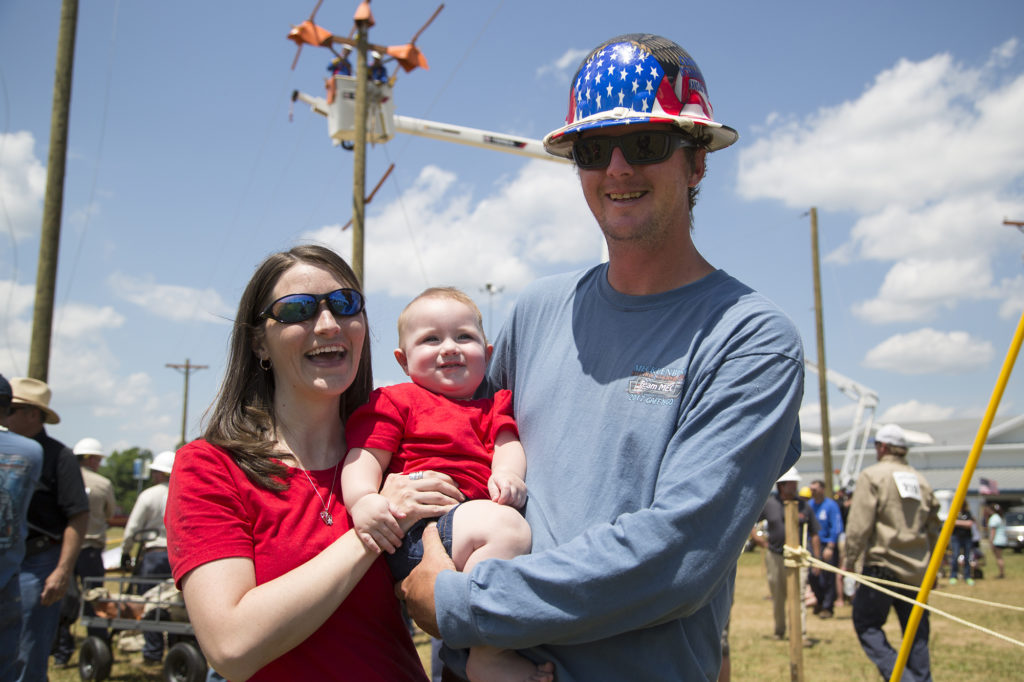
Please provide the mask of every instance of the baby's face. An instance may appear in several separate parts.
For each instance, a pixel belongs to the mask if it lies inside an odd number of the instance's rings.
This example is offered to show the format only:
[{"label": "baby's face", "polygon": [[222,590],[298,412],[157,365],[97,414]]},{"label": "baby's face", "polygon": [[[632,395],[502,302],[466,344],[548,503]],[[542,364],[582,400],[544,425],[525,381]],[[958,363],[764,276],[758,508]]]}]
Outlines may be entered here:
[{"label": "baby's face", "polygon": [[407,311],[401,335],[400,347],[396,352],[396,358],[413,382],[435,393],[454,399],[470,399],[484,377],[490,349],[479,326],[475,312],[467,305],[454,299],[429,297],[418,300]]}]

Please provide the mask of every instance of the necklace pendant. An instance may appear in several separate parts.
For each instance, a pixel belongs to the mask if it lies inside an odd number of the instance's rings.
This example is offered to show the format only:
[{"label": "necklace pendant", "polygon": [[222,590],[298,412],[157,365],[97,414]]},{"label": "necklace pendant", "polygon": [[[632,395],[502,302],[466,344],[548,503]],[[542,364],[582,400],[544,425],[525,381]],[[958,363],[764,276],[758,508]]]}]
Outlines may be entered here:
[{"label": "necklace pendant", "polygon": [[334,522],[332,516],[328,510],[324,510],[320,512],[320,517],[324,523],[324,524],[328,526],[332,526]]}]

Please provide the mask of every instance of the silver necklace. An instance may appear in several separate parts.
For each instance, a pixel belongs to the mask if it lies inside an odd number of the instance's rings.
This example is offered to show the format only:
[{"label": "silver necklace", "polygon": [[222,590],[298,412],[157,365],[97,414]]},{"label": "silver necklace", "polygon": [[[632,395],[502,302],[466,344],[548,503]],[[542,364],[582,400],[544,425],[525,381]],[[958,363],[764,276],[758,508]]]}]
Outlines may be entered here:
[{"label": "silver necklace", "polygon": [[332,526],[334,522],[329,509],[333,500],[335,483],[338,477],[338,468],[340,465],[340,459],[335,468],[330,493],[326,503],[316,487],[308,473],[304,468],[300,467],[323,506],[323,509],[319,515],[324,524],[328,526]]}]

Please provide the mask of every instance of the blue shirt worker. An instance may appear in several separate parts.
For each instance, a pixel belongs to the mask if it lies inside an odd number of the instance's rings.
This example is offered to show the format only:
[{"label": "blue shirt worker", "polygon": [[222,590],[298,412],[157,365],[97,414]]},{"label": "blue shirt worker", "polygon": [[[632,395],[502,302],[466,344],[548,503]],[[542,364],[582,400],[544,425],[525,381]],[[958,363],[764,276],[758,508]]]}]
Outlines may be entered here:
[{"label": "blue shirt worker", "polygon": [[735,567],[748,535],[779,475],[796,462],[800,451],[798,416],[803,384],[803,352],[795,326],[773,303],[704,259],[692,240],[691,212],[709,153],[730,146],[739,135],[714,119],[703,76],[691,56],[676,43],[652,34],[629,34],[603,42],[584,59],[570,85],[567,123],[543,139],[549,153],[574,160],[583,194],[606,240],[609,261],[586,270],[542,279],[525,288],[496,340],[489,370],[489,390],[510,389],[528,463],[526,481],[530,493],[525,513],[534,533],[532,553],[509,560],[485,560],[466,573],[455,572],[432,527],[425,532],[426,557],[401,585],[410,613],[423,628],[457,649],[485,644],[517,650],[535,663],[554,662],[557,680],[716,680],[722,661],[721,636],[729,616]]},{"label": "blue shirt worker", "polygon": [[[35,441],[16,434],[0,425],[0,680],[4,681],[17,679],[19,672],[18,656],[22,619],[19,573],[26,547],[28,507],[40,475],[43,461],[43,448]],[[11,384],[0,374],[0,421],[8,416],[12,398]]]},{"label": "blue shirt worker", "polygon": [[45,382],[33,378],[15,377],[10,380],[13,395],[9,412],[3,420],[4,425],[13,432],[36,441],[43,448],[43,464],[39,480],[29,505],[26,548],[19,575],[22,615],[22,628],[19,649],[20,680],[45,680],[48,660],[59,622],[62,602],[70,585],[89,519],[89,504],[78,463],[70,448],[47,434],[44,424],[59,424],[59,415],[49,407],[52,391]]},{"label": "blue shirt worker", "polygon": [[[833,566],[839,567],[839,539],[843,532],[843,524],[841,511],[837,502],[825,494],[825,482],[817,478],[810,485],[811,497],[808,502],[819,523],[819,537],[821,548],[821,559]],[[816,598],[814,613],[824,620],[833,617],[837,592],[836,573],[823,570],[809,578],[812,590]]]}]

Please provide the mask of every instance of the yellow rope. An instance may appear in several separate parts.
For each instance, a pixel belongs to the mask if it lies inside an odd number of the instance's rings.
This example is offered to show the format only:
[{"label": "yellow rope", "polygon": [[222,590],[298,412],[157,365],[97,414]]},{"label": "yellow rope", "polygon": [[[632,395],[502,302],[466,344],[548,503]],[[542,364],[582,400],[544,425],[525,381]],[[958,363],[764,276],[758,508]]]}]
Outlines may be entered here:
[{"label": "yellow rope", "polygon": [[[802,547],[796,548],[784,544],[783,550],[784,562],[787,567],[815,567],[843,575],[892,597],[915,605],[945,617],[953,621],[987,634],[1017,646],[1024,647],[1024,643],[981,626],[962,619],[928,604],[923,603],[904,595],[882,587],[883,584],[897,586],[904,589],[918,589],[916,587],[885,580],[867,577],[860,574],[843,570],[813,557],[807,549]],[[1015,607],[939,592],[933,592],[933,594],[944,594],[949,597],[1017,610],[1024,610],[1020,607]]]}]

